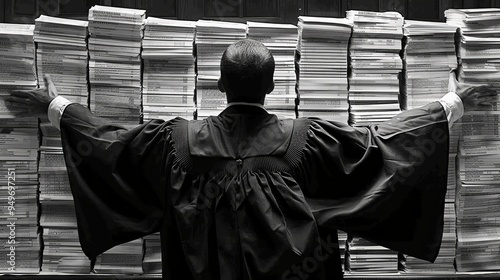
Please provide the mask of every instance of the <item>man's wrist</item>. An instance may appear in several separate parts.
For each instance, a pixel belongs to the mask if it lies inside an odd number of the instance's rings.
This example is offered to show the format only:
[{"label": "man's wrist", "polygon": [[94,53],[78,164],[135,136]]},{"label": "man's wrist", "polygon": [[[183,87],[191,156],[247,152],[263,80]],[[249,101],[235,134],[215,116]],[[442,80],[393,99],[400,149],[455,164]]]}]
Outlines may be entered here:
[{"label": "man's wrist", "polygon": [[47,113],[49,121],[58,129],[60,129],[60,121],[63,114],[67,106],[72,103],[67,99],[61,96],[55,96],[57,97],[53,98],[48,107],[48,113]]},{"label": "man's wrist", "polygon": [[443,107],[447,116],[448,121],[450,126],[464,115],[464,108],[463,103],[460,97],[454,92],[449,92],[439,100]]}]

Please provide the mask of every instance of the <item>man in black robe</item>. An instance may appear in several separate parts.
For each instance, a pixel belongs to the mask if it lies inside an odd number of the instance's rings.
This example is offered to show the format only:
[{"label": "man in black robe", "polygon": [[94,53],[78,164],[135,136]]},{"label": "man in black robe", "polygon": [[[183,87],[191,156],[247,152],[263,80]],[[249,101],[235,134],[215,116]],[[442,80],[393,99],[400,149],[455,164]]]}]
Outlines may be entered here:
[{"label": "man in black robe", "polygon": [[12,92],[11,103],[27,107],[32,115],[48,113],[49,120],[61,130],[64,152],[76,210],[80,242],[86,255],[93,258],[114,246],[159,231],[161,235],[164,278],[171,279],[332,279],[340,276],[339,259],[336,229],[340,229],[397,251],[431,261],[437,257],[441,243],[448,163],[448,130],[452,122],[461,117],[463,111],[495,98],[497,94],[486,87],[475,87],[457,83],[455,92],[449,93],[442,99],[420,108],[404,112],[384,123],[367,127],[355,127],[314,118],[281,120],[267,112],[263,106],[265,95],[273,90],[274,59],[268,49],[257,41],[245,40],[229,46],[222,58],[219,87],[227,96],[228,107],[219,115],[196,121],[189,121],[179,118],[170,121],[154,120],[130,130],[114,125],[92,115],[87,108],[70,102],[56,94],[53,84],[46,78],[46,89]]}]

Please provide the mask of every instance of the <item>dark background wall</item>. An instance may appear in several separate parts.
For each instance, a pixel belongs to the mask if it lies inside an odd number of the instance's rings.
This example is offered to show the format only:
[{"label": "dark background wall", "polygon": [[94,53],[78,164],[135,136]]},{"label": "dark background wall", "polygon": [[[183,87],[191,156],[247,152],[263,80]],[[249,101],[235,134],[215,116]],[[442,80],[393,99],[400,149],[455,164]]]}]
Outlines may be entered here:
[{"label": "dark background wall", "polygon": [[296,24],[298,15],[338,17],[345,17],[345,11],[350,9],[380,11],[399,11],[405,18],[419,20],[444,21],[444,10],[451,8],[465,8],[500,7],[500,0],[0,0],[0,22],[32,23],[41,14],[70,18],[86,19],[90,7],[97,4],[133,8],[146,9],[149,16],[168,18],[197,20],[202,19],[208,19],[245,22],[247,20],[255,20],[273,22],[291,23]]}]

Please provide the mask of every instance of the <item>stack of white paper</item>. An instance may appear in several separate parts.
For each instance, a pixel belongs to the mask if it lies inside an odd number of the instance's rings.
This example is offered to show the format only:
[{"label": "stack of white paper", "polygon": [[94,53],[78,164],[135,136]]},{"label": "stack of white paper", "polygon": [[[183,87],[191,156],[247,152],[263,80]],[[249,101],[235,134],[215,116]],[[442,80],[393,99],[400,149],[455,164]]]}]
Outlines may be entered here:
[{"label": "stack of white paper", "polygon": [[454,36],[456,32],[456,28],[445,23],[417,21],[406,20],[404,26],[404,33],[406,41],[404,48],[405,84],[405,91],[407,103],[407,109],[417,108],[431,102],[438,100],[447,93],[449,76],[450,70],[457,69],[457,60],[455,52]]},{"label": "stack of white paper", "polygon": [[[417,108],[434,101],[438,100],[448,92],[450,70],[457,68],[457,59],[455,53],[454,38],[457,28],[444,23],[405,20],[404,29],[405,40],[404,53],[404,86],[407,103],[407,109]],[[456,238],[455,192],[456,186],[456,178],[455,160],[457,153],[458,140],[461,130],[458,123],[450,131],[450,142],[448,172],[448,180],[444,218],[444,232],[440,251],[436,261],[432,263],[408,256],[406,260],[404,270],[409,273],[428,274],[445,274],[454,273],[455,269],[453,264],[455,256]]]},{"label": "stack of white paper", "polygon": [[158,118],[168,120],[179,116],[188,119],[193,119],[196,106],[194,101],[195,83],[195,69],[193,53],[195,26],[195,22],[190,21],[170,20],[149,17],[146,21],[143,43],[142,57],[144,61],[143,86],[143,113],[144,121]]},{"label": "stack of white paper", "polygon": [[142,274],[143,272],[142,266],[143,252],[143,243],[142,239],[137,239],[114,247],[96,257],[96,263],[95,261],[94,271],[99,274]]},{"label": "stack of white paper", "polygon": [[348,42],[351,35],[352,27],[352,23],[345,19],[300,16],[298,26],[299,30],[298,55],[298,87],[299,98],[298,113],[299,117],[320,117],[325,119],[347,123],[348,117],[348,103],[347,56]]},{"label": "stack of white paper", "polygon": [[161,244],[160,235],[159,233],[155,233],[144,237],[144,247],[145,249],[143,263],[143,269],[145,274],[161,274],[162,272]]},{"label": "stack of white paper", "polygon": [[3,241],[0,247],[0,273],[39,273],[40,241],[37,233],[38,225],[38,209],[37,205],[38,183],[37,165],[38,133],[37,119],[0,119],[0,166],[2,190],[0,197],[2,211],[0,215],[1,226],[0,231],[0,237]]},{"label": "stack of white paper", "polygon": [[218,115],[226,106],[227,101],[225,94],[219,91],[217,85],[217,81],[220,76],[220,61],[223,53],[228,46],[238,41],[246,38],[246,24],[200,20],[196,24],[196,36],[195,40],[196,46],[197,78],[196,91],[197,115],[197,119],[203,119],[212,115]]},{"label": "stack of white paper", "polygon": [[500,167],[498,163],[500,159],[500,139],[498,139],[500,115],[500,111],[477,111],[468,113],[462,118],[462,129],[463,139],[460,143],[459,154],[459,166],[460,182],[457,205],[457,233],[458,239],[456,260],[458,271],[499,270],[500,266],[498,262],[500,255],[500,222],[497,217],[500,210]]},{"label": "stack of white paper", "polygon": [[40,223],[43,228],[44,249],[43,254],[42,273],[52,274],[53,273],[89,273],[91,264],[89,259],[82,251],[78,236],[75,211],[72,194],[62,148],[60,131],[49,123],[41,123],[42,143],[40,150],[39,175],[40,181],[40,193],[39,197],[42,210],[42,214],[40,219]]},{"label": "stack of white paper", "polygon": [[274,78],[275,86],[273,92],[267,95],[264,104],[268,112],[275,114],[279,117],[288,118],[296,118],[295,106],[297,96],[295,90],[296,79],[295,68],[295,51],[297,47],[298,34],[296,26],[289,24],[280,24],[251,22],[247,22],[247,38],[262,42],[271,52],[275,61],[275,67]]},{"label": "stack of white paper", "polygon": [[[35,74],[35,61],[34,57],[35,51],[35,47],[33,40],[34,25],[16,24],[10,24],[0,23],[0,76],[2,77],[0,80],[0,118],[15,118],[16,116],[5,105],[5,98],[10,95],[10,92],[15,89],[34,89],[37,85],[37,80]],[[22,109],[17,110],[22,112]]]},{"label": "stack of white paper", "polygon": [[[497,163],[500,159],[500,149],[499,128],[500,112],[498,104],[480,111],[469,111],[462,119],[462,133],[463,137],[459,150],[459,161],[460,187],[458,191],[457,216],[457,233],[458,239],[456,261],[458,271],[500,270],[500,221],[497,217],[500,209],[500,167]],[[498,63],[500,59],[500,9],[452,9],[445,12],[447,23],[460,28],[458,55],[461,62],[461,73],[460,78],[463,82],[477,84],[491,84],[498,90],[500,86]]]},{"label": "stack of white paper", "polygon": [[339,247],[341,262],[342,267],[342,271],[346,272],[345,260],[346,248],[346,244],[348,236],[349,235],[345,232],[338,230],[338,235]]},{"label": "stack of white paper", "polygon": [[45,74],[49,74],[57,89],[58,94],[68,99],[73,102],[88,106],[88,81],[87,77],[88,63],[87,38],[88,32],[87,30],[88,22],[84,21],[65,19],[46,16],[43,15],[35,20],[35,24],[34,39],[38,46],[37,51],[37,59],[38,79],[43,87],[43,78]]},{"label": "stack of white paper", "polygon": [[351,75],[349,79],[349,98],[350,108],[349,123],[359,125],[375,123],[387,120],[400,112],[399,95],[399,77],[403,67],[400,55],[402,37],[403,17],[396,12],[347,11],[347,17],[353,24],[353,31],[350,43],[350,58]]},{"label": "stack of white paper", "polygon": [[90,105],[91,110],[98,116],[106,118],[114,123],[121,124],[138,124],[141,119],[140,113],[141,99],[141,62],[140,55],[143,32],[143,21],[145,17],[145,11],[141,10],[100,6],[94,6],[89,11],[89,30],[90,34],[89,45],[90,60],[89,65],[89,72],[91,88]]},{"label": "stack of white paper", "polygon": [[353,236],[348,236],[347,244],[349,252],[348,257],[349,269],[348,273],[352,275],[367,275],[365,274],[376,275],[379,277],[397,275],[398,271],[398,256],[397,252],[388,249],[370,242],[362,238]]},{"label": "stack of white paper", "polygon": [[[2,242],[0,249],[0,273],[39,273],[40,242],[37,231],[38,227],[38,209],[37,205],[38,183],[37,151],[38,147],[38,120],[33,118],[17,118],[5,105],[5,98],[15,89],[33,89],[37,84],[34,68],[35,50],[33,39],[34,25],[8,24],[1,23],[0,28],[0,78],[0,180],[1,187],[0,200],[2,211],[0,215],[0,238]],[[21,107],[18,111],[25,111]]]}]

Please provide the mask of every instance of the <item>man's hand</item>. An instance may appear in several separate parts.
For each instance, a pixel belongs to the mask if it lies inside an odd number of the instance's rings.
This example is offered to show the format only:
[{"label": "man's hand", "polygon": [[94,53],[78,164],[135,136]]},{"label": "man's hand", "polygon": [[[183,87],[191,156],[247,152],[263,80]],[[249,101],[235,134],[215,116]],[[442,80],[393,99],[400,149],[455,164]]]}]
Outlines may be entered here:
[{"label": "man's hand", "polygon": [[450,90],[454,91],[462,100],[465,112],[470,111],[477,109],[484,110],[492,107],[498,100],[498,92],[493,89],[490,85],[477,85],[465,83],[461,83],[457,81],[455,72],[450,72]]},{"label": "man's hand", "polygon": [[45,118],[47,115],[48,108],[51,101],[58,95],[55,87],[51,80],[49,75],[44,75],[44,81],[45,87],[37,89],[29,90],[13,90],[10,95],[6,100],[6,105],[16,116],[23,117],[34,117]]}]

